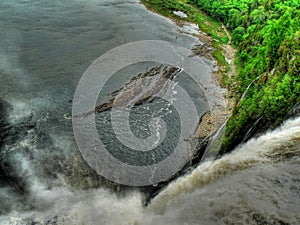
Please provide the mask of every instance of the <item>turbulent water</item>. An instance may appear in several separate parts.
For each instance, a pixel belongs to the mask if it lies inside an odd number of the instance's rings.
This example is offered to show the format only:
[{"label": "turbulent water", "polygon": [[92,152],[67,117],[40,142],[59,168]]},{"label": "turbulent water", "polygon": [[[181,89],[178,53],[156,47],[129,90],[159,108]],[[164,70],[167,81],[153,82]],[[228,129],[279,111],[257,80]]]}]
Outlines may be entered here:
[{"label": "turbulent water", "polygon": [[232,153],[214,161],[207,161],[198,167],[189,174],[173,182],[157,196],[151,202],[145,209],[142,205],[142,195],[137,192],[132,192],[121,198],[104,189],[80,192],[75,192],[67,188],[59,187],[46,190],[40,182],[31,177],[31,192],[29,201],[34,201],[37,208],[42,208],[42,210],[28,211],[24,212],[20,209],[0,217],[4,224],[25,224],[33,218],[36,223],[47,224],[125,224],[225,224],[299,224],[300,218],[299,212],[300,208],[299,174],[300,152],[299,140],[300,136],[300,117],[286,122],[283,126],[256,139],[251,140],[247,143],[239,147]]},{"label": "turbulent water", "polygon": [[300,224],[300,177],[300,118],[289,120],[283,126],[256,139],[252,139],[229,154],[217,160],[208,160],[185,176],[171,183],[153,199],[146,208],[142,204],[144,197],[139,191],[128,191],[122,196],[115,194],[97,174],[87,166],[80,156],[74,140],[71,122],[71,114],[72,100],[76,86],[82,74],[93,60],[108,50],[128,42],[140,40],[164,40],[180,44],[188,48],[192,47],[196,41],[194,37],[180,32],[180,28],[168,20],[149,12],[136,0],[118,1],[111,0],[75,1],[65,1],[1,0],[0,5],[0,86],[0,123],[1,127],[0,138],[0,224],[38,224],[99,225],[181,224]]},{"label": "turbulent water", "polygon": [[[17,187],[18,192],[26,192],[26,172],[20,172],[23,163],[31,167],[35,174],[50,188],[53,184],[52,178],[57,179],[62,175],[71,185],[82,188],[98,187],[102,184],[102,180],[94,171],[90,169],[82,159],[75,143],[71,122],[72,102],[76,87],[83,73],[93,61],[107,51],[122,44],[140,40],[162,40],[180,44],[190,49],[197,41],[195,37],[180,32],[180,28],[169,20],[148,11],[137,0],[120,1],[116,0],[102,1],[60,1],[8,0],[0,2],[0,78],[1,86],[0,90],[1,124],[1,151],[0,155],[2,176],[0,177],[1,185],[5,190]],[[138,71],[130,67],[120,71],[131,76],[137,75]],[[0,213],[10,210],[15,203],[3,203]],[[20,201],[25,199],[21,196]],[[120,85],[116,80],[115,84]]]}]

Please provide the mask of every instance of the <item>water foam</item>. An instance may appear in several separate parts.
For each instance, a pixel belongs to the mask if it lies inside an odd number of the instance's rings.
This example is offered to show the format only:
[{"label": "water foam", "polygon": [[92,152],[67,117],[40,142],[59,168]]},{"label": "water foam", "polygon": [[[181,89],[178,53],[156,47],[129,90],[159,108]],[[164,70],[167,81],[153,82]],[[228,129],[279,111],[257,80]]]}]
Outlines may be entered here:
[{"label": "water foam", "polygon": [[[153,200],[147,208],[142,207],[142,195],[137,192],[132,192],[123,197],[118,197],[110,191],[101,188],[96,190],[84,191],[76,191],[66,187],[58,186],[50,190],[46,188],[37,180],[28,163],[24,162],[21,167],[25,171],[27,171],[31,197],[28,201],[34,201],[36,210],[24,211],[17,209],[8,215],[0,217],[0,221],[5,224],[25,225],[29,221],[34,221],[38,224],[47,224],[47,221],[54,221],[53,224],[60,224],[77,225],[81,224],[92,225],[129,224],[133,225],[146,224],[162,224],[166,225],[187,224],[285,224],[297,224],[300,220],[298,213],[300,202],[299,190],[300,180],[296,179],[300,171],[299,145],[300,131],[300,118],[288,121],[276,130],[269,132],[238,147],[234,152],[214,161],[208,161],[200,165],[191,173],[173,182]],[[282,160],[277,160],[280,154]],[[23,162],[27,159],[19,159]]]},{"label": "water foam", "polygon": [[[179,179],[172,183],[152,201],[151,207],[156,211],[163,211],[168,203],[168,201],[181,194],[198,189],[232,173],[254,166],[259,163],[266,163],[270,161],[269,154],[277,152],[285,146],[288,146],[299,141],[300,135],[300,118],[288,121],[281,127],[256,139],[252,139],[245,144],[238,147],[233,153],[223,156],[222,158],[215,161],[207,161],[200,165],[188,175]],[[288,151],[284,152],[281,151],[282,154],[288,153]]]}]

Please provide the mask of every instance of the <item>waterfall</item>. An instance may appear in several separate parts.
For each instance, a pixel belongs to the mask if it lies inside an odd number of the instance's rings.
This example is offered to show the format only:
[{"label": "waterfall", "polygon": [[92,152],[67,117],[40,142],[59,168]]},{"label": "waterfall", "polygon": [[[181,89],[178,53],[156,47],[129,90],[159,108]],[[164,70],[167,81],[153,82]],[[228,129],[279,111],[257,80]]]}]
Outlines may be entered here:
[{"label": "waterfall", "polygon": [[252,81],[247,87],[245,91],[243,93],[239,101],[238,100],[238,104],[243,100],[247,93],[250,88],[254,82],[260,79],[260,77],[264,74],[262,74],[260,75],[253,80]]},{"label": "waterfall", "polygon": [[[28,201],[35,201],[36,206],[43,206],[41,210],[23,211],[17,208],[9,214],[0,216],[2,224],[83,224],[101,224],[105,225],[116,224],[206,224],[238,223],[245,224],[257,224],[261,223],[270,224],[296,224],[300,221],[299,210],[300,201],[299,190],[300,180],[296,179],[300,171],[300,117],[285,122],[282,126],[259,137],[250,140],[246,143],[237,147],[233,152],[215,160],[207,161],[201,164],[189,174],[176,180],[168,185],[162,192],[158,194],[146,208],[142,206],[142,196],[138,191],[134,191],[122,197],[118,197],[109,191],[101,188],[96,190],[86,191],[74,191],[62,186],[49,190],[42,188],[40,183],[31,178],[32,189]],[[27,165],[23,163],[23,170],[30,170]],[[36,223],[27,223],[32,220]],[[33,171],[29,175],[34,176]]]}]

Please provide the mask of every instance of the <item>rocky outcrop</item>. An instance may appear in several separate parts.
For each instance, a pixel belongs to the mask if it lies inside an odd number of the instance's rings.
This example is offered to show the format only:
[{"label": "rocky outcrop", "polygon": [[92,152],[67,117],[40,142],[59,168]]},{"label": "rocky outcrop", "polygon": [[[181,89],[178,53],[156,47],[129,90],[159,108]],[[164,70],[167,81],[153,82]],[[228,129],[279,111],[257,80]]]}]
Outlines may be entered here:
[{"label": "rocky outcrop", "polygon": [[[95,112],[102,112],[111,109],[112,107],[125,106],[132,106],[139,105],[144,103],[153,101],[154,97],[160,93],[164,92],[168,85],[168,81],[173,80],[176,75],[180,72],[180,68],[175,67],[171,66],[165,66],[161,65],[152,68],[146,72],[138,75],[133,78],[121,88],[113,92],[109,95],[110,99],[107,101],[95,107]],[[154,78],[150,80],[146,78]]]}]

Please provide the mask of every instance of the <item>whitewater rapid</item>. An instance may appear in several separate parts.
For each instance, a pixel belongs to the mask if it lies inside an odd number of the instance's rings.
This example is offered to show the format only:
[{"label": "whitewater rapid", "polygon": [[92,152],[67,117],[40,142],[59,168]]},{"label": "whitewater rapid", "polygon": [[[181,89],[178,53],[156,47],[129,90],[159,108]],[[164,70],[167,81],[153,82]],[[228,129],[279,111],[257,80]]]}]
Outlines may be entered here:
[{"label": "whitewater rapid", "polygon": [[166,225],[189,224],[299,224],[300,218],[300,193],[299,189],[300,181],[299,177],[300,167],[300,117],[286,122],[280,127],[246,143],[238,147],[231,153],[219,159],[207,161],[200,165],[189,174],[172,182],[159,194],[155,197],[147,207],[142,206],[143,195],[135,191],[126,194],[122,197],[118,197],[110,191],[102,188],[88,191],[75,191],[67,187],[58,186],[47,190],[34,175],[34,171],[30,171],[30,166],[25,163],[21,166],[22,170],[27,171],[30,190],[28,201],[33,201],[36,209],[23,211],[18,205],[10,214],[0,216],[1,224],[12,224],[17,225],[32,224],[105,225],[115,225],[162,224]]}]

